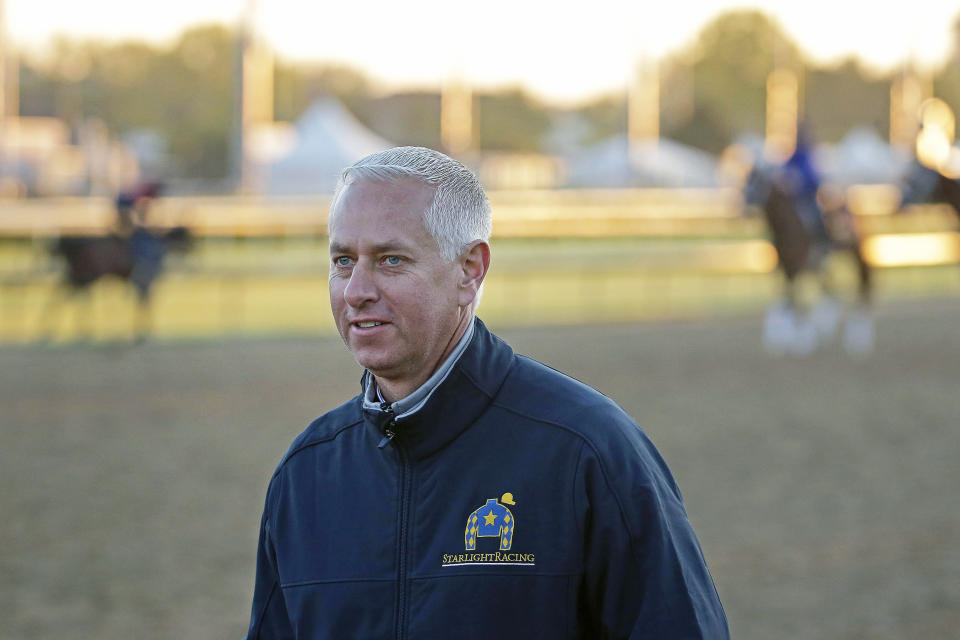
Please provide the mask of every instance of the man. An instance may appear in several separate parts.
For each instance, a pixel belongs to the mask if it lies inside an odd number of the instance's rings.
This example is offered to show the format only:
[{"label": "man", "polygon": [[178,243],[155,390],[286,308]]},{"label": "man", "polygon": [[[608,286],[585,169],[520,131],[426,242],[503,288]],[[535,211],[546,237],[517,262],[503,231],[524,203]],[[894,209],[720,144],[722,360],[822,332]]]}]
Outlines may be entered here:
[{"label": "man", "polygon": [[610,400],[585,385],[515,353],[473,316],[489,263],[490,207],[480,184],[465,166],[433,150],[405,146],[368,156],[343,172],[330,212],[330,302],[340,335],[364,371],[361,394],[313,422],[294,442],[271,479],[261,526],[255,590],[248,639],[447,638],[728,638],[725,617],[677,489],[664,462],[636,424]]}]

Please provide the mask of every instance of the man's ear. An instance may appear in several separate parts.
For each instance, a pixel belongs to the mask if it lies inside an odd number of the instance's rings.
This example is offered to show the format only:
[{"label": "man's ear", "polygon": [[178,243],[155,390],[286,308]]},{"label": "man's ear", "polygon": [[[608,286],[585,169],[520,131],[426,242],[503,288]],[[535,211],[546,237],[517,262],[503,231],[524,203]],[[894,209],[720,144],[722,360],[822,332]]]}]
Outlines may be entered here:
[{"label": "man's ear", "polygon": [[459,300],[460,306],[465,307],[475,302],[490,264],[490,248],[488,243],[482,240],[475,240],[461,254],[458,260],[461,270],[461,276],[458,284],[459,290]]}]

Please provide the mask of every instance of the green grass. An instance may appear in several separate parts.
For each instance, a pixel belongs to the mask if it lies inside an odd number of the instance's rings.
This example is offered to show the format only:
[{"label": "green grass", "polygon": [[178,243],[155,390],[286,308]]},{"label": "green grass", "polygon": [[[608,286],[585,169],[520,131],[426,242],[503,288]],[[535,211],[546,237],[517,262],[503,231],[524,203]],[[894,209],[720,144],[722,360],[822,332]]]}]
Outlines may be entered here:
[{"label": "green grass", "polygon": [[[559,325],[758,313],[779,295],[781,284],[778,274],[726,272],[699,268],[695,261],[704,253],[719,248],[736,253],[739,239],[720,242],[690,238],[616,238],[589,240],[495,240],[493,266],[486,283],[480,314],[502,326]],[[326,240],[321,238],[255,239],[240,242],[209,240],[198,243],[189,255],[172,259],[169,273],[155,286],[151,333],[159,339],[188,339],[226,335],[329,334],[335,331],[328,305]],[[135,303],[131,289],[114,280],[96,284],[87,298],[60,302],[50,313],[45,308],[57,295],[58,264],[49,259],[42,245],[3,243],[0,247],[0,343],[130,340],[134,335]],[[875,274],[878,299],[960,295],[960,266],[881,270]],[[854,265],[839,257],[830,266],[839,291],[852,292],[855,288]],[[805,296],[812,298],[814,285],[804,285]]]}]

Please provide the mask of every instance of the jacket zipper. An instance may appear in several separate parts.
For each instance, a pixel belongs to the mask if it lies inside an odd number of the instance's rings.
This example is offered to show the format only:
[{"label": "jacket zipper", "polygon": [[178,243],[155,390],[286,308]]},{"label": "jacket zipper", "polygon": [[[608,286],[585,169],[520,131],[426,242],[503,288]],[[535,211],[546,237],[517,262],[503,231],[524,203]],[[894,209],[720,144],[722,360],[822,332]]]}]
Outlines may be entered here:
[{"label": "jacket zipper", "polygon": [[401,477],[400,528],[400,532],[398,544],[398,568],[397,623],[396,636],[397,640],[403,640],[406,636],[407,598],[407,556],[409,519],[411,484],[411,472],[405,450],[395,442],[401,461]]},{"label": "jacket zipper", "polygon": [[392,441],[396,434],[395,431],[396,422],[394,416],[394,412],[389,402],[384,402],[379,406],[383,412],[391,417],[384,427],[384,436],[378,444],[378,448],[383,449],[388,443]]},{"label": "jacket zipper", "polygon": [[400,479],[401,492],[398,517],[397,584],[395,619],[396,628],[395,633],[397,640],[402,640],[406,635],[405,631],[407,610],[406,595],[407,554],[409,518],[409,496],[411,489],[411,477],[406,452],[394,439],[396,435],[396,420],[393,414],[393,410],[389,403],[383,402],[380,408],[391,417],[384,427],[384,437],[377,446],[382,449],[389,443],[393,443],[400,459],[401,474]]}]

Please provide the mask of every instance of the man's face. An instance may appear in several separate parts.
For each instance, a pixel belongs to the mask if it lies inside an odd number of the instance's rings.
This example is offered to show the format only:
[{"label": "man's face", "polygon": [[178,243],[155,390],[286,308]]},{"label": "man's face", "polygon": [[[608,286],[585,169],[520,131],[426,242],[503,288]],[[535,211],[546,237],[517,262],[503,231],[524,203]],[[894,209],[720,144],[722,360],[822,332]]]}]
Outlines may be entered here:
[{"label": "man's face", "polygon": [[345,187],[331,212],[330,246],[331,266],[329,287],[332,311],[340,334],[359,364],[374,373],[379,379],[417,386],[428,378],[453,347],[452,341],[465,312],[462,306],[464,296],[459,285],[464,272],[457,261],[449,262],[444,259],[435,240],[426,229],[422,216],[434,197],[434,188],[415,179],[392,183],[362,179]]}]

